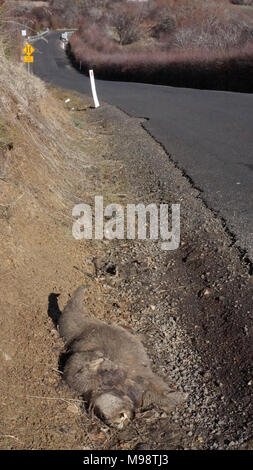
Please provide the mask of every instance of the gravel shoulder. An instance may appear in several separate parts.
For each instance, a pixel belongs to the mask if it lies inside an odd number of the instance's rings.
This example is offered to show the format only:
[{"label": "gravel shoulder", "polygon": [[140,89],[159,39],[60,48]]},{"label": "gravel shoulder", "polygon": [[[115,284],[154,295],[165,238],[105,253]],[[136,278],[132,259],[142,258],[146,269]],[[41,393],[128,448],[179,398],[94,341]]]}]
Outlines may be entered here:
[{"label": "gravel shoulder", "polygon": [[[181,246],[177,251],[163,252],[157,242],[141,241],[132,244],[116,243],[109,260],[121,269],[129,271],[129,262],[137,274],[119,283],[120,289],[130,300],[132,321],[137,332],[146,334],[145,342],[152,354],[154,365],[161,374],[166,375],[170,384],[190,394],[189,400],[183,409],[172,414],[174,422],[185,431],[183,448],[237,448],[250,438],[252,431],[251,411],[252,407],[252,280],[250,264],[241,255],[223,224],[203,203],[199,193],[191,183],[173,163],[173,157],[167,155],[161,146],[152,139],[142,127],[141,122],[126,115],[110,106],[106,106],[98,113],[104,120],[104,127],[114,132],[111,159],[120,158],[127,170],[130,185],[135,190],[130,202],[181,204]],[[157,446],[169,446],[168,433]],[[167,430],[174,427],[167,424]]]}]

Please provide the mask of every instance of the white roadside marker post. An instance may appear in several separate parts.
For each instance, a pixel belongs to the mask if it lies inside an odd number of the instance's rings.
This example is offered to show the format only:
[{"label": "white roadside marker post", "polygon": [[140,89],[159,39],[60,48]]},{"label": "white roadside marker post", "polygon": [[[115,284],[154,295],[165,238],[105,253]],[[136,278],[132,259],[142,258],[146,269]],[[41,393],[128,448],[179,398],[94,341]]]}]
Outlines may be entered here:
[{"label": "white roadside marker post", "polygon": [[91,86],[93,97],[95,108],[99,107],[100,106],[97,95],[95,83],[94,74],[93,70],[89,70],[90,80],[91,82]]},{"label": "white roadside marker post", "polygon": [[27,31],[25,30],[21,30],[21,38],[22,36],[21,45],[21,63],[23,60],[23,47],[24,49],[27,33]]}]

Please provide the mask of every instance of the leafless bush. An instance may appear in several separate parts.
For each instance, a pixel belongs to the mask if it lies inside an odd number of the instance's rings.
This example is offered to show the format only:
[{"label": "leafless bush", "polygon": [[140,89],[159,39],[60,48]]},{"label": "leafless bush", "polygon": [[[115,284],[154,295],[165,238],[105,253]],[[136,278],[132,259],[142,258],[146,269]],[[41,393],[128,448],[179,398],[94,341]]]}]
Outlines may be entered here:
[{"label": "leafless bush", "polygon": [[206,49],[215,49],[217,50],[230,48],[240,44],[242,39],[242,35],[244,30],[243,25],[230,22],[224,28],[224,24],[216,17],[209,17],[204,19],[201,23],[191,26],[178,28],[174,35],[174,42],[176,47],[187,48],[194,47]]},{"label": "leafless bush", "polygon": [[159,5],[159,2],[157,7],[152,10],[149,14],[153,21],[153,26],[151,31],[152,37],[159,38],[164,35],[167,35],[173,32],[176,27],[176,19],[172,8],[168,5]]},{"label": "leafless bush", "polygon": [[253,0],[231,0],[229,1],[233,4],[242,5],[249,6],[253,6]]},{"label": "leafless bush", "polygon": [[241,50],[236,49],[228,51],[226,57],[223,52],[192,50],[191,52],[182,50],[167,52],[158,51],[142,53],[128,52],[123,53],[118,51],[107,55],[103,52],[96,51],[86,44],[85,47],[77,36],[72,44],[73,60],[82,61],[83,70],[94,69],[97,77],[107,80],[111,79],[131,81],[138,81],[148,83],[198,88],[229,90],[244,92],[253,92],[253,65],[252,61],[253,51],[253,46],[248,46]]},{"label": "leafless bush", "polygon": [[0,27],[1,39],[4,46],[4,50],[7,56],[20,60],[21,50],[22,45],[21,36],[21,29],[26,29],[32,33],[33,32],[35,33],[38,26],[38,22],[37,17],[32,14],[31,10],[21,4],[16,6],[15,5],[4,2],[4,6],[0,13]]},{"label": "leafless bush", "polygon": [[251,37],[252,25],[252,19],[248,18],[247,21],[235,11],[226,0],[202,2],[198,0],[194,0],[190,3],[185,0],[179,0],[178,7],[176,11],[176,15],[177,27],[174,31],[173,38],[173,43],[175,47],[190,49],[193,48],[199,48],[205,50],[226,50],[230,48],[239,47],[246,43]]},{"label": "leafless bush", "polygon": [[132,43],[138,40],[141,36],[141,28],[140,26],[145,14],[145,9],[143,5],[139,6],[131,3],[123,4],[116,2],[113,8],[111,8],[110,12],[107,17],[108,17],[110,23],[115,29],[118,35],[120,44],[125,45]]}]

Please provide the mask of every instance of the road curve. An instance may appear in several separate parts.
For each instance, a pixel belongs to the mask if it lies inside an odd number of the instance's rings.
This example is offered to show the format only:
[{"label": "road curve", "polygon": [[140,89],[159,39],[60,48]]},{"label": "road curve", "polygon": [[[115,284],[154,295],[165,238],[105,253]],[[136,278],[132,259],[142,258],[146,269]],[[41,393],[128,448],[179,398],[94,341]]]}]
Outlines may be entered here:
[{"label": "road curve", "polygon": [[[207,91],[134,83],[97,80],[97,88],[99,99],[119,107],[133,116],[149,118],[144,125],[149,132],[163,145],[174,161],[191,179],[194,185],[201,190],[201,196],[210,209],[214,210],[225,222],[227,228],[234,236],[234,240],[239,247],[247,252],[249,257],[253,262],[253,95],[227,92]],[[48,43],[43,40],[36,41],[34,73],[44,80],[54,85],[90,94],[90,84],[88,78],[73,68],[60,44],[60,32],[54,32],[47,35]],[[178,196],[175,194],[175,204]]]}]

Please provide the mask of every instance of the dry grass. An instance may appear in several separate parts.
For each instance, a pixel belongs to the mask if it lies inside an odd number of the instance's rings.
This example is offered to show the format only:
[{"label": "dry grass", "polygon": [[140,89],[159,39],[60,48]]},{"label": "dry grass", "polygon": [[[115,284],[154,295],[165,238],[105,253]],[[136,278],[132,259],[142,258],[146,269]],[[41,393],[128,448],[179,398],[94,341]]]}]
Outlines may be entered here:
[{"label": "dry grass", "polygon": [[[68,203],[75,201],[77,197],[73,189],[74,176],[84,171],[89,161],[88,156],[86,161],[83,149],[78,150],[75,144],[81,133],[84,142],[90,138],[90,131],[77,129],[70,125],[68,114],[48,92],[42,82],[34,76],[29,75],[21,64],[12,63],[6,59],[1,48],[0,55],[0,124],[0,140],[2,149],[0,167],[2,177],[8,186],[8,195],[6,191],[6,185],[0,185],[0,203],[9,205],[22,194],[36,205],[38,201],[46,206],[60,210]],[[65,175],[73,171],[73,181]],[[64,183],[59,187],[58,180],[61,176]],[[34,181],[38,182],[34,188]]]}]

